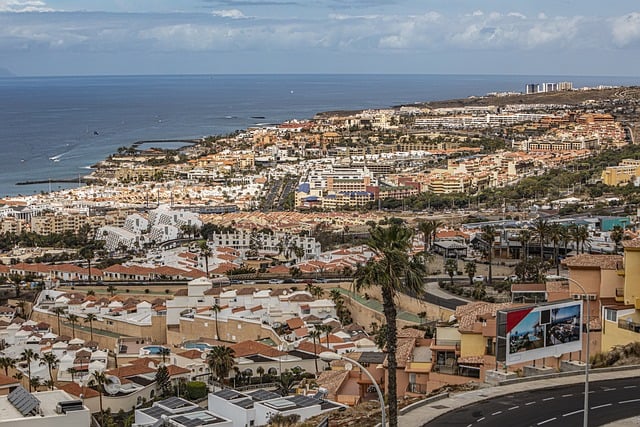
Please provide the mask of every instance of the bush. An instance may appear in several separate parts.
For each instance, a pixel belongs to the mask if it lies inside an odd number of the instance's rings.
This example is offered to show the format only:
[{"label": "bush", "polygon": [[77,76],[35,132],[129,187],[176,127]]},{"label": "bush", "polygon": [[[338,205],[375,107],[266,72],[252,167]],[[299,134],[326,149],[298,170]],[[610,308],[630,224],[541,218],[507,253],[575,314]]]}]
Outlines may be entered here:
[{"label": "bush", "polygon": [[194,400],[206,397],[207,395],[207,387],[205,383],[200,381],[194,381],[187,383],[187,394],[190,399]]},{"label": "bush", "polygon": [[149,294],[150,291],[147,287],[144,291],[145,294]]}]

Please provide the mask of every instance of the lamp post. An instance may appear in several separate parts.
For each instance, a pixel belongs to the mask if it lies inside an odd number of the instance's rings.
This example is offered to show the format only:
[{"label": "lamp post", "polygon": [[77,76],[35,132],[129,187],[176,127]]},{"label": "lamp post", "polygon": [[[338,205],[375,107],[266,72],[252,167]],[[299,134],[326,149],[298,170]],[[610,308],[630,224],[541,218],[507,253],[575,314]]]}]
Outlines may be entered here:
[{"label": "lamp post", "polygon": [[344,360],[354,364],[360,368],[361,372],[364,372],[367,376],[372,382],[376,390],[381,408],[381,423],[382,427],[386,427],[386,419],[385,404],[383,395],[379,386],[374,378],[369,371],[364,368],[361,364],[354,360],[342,355],[328,351],[319,353],[320,359],[329,362],[329,361]]},{"label": "lamp post", "polygon": [[574,279],[566,277],[567,280],[579,287],[586,301],[586,313],[585,318],[586,322],[586,341],[587,339],[585,355],[585,376],[584,399],[583,422],[583,427],[588,427],[589,398],[589,372],[590,342],[589,337],[590,333],[589,316],[589,296],[582,285]]}]

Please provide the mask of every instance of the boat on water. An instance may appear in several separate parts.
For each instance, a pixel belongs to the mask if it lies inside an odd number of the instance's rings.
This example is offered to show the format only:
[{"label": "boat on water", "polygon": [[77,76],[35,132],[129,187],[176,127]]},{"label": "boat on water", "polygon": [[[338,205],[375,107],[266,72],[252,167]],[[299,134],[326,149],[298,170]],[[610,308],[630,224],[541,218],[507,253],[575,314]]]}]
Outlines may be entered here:
[{"label": "boat on water", "polygon": [[265,116],[251,116],[252,119],[265,119]]}]

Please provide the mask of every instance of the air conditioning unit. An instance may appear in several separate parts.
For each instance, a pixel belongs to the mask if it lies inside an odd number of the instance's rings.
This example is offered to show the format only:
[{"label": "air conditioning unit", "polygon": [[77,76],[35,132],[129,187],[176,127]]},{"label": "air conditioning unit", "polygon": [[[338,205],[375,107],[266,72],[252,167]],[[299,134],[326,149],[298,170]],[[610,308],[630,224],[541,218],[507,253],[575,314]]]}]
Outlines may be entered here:
[{"label": "air conditioning unit", "polygon": [[573,300],[580,300],[582,299],[582,295],[580,294],[573,294],[572,296]]},{"label": "air conditioning unit", "polygon": [[590,301],[595,301],[597,299],[597,295],[593,294],[589,294],[588,297]]}]

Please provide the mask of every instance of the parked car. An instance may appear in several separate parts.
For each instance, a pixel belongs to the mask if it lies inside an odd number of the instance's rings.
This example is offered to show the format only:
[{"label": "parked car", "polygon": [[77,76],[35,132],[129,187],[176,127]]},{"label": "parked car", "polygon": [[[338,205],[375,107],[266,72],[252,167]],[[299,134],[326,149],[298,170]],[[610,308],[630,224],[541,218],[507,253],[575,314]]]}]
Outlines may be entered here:
[{"label": "parked car", "polygon": [[475,283],[480,283],[485,281],[485,277],[482,275],[476,275],[478,276],[474,276],[472,280]]}]

